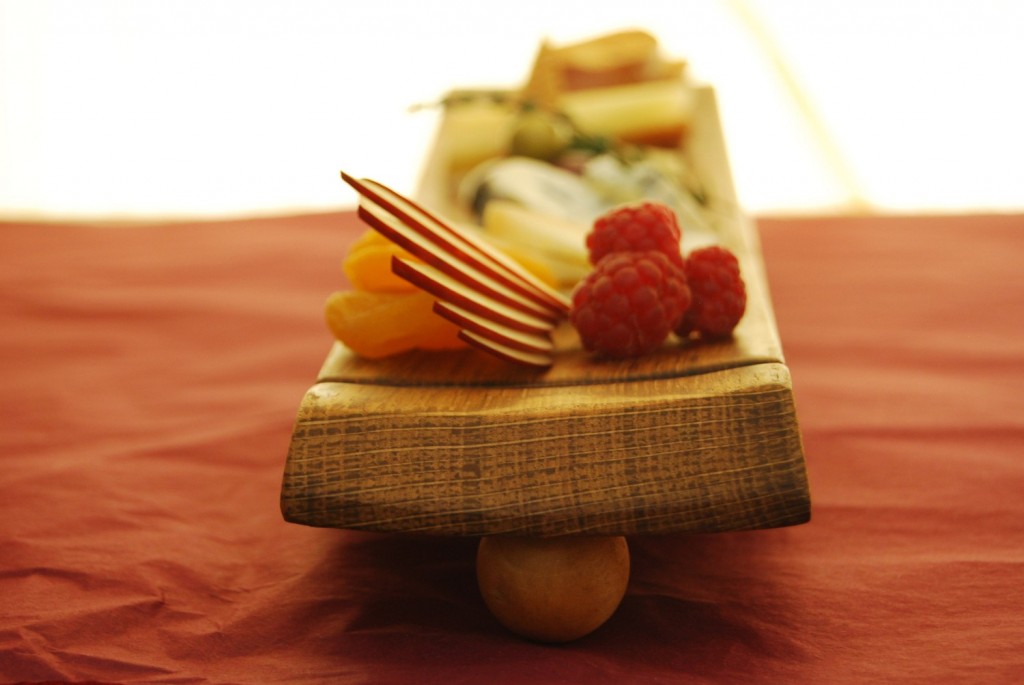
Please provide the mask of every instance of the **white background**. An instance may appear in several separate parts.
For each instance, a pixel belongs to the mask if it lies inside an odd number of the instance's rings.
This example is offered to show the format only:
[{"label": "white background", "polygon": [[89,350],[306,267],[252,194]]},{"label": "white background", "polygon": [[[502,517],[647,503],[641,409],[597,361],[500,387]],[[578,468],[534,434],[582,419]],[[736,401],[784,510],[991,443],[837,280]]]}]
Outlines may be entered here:
[{"label": "white background", "polygon": [[0,0],[0,216],[10,218],[135,218],[245,215],[331,209],[352,205],[354,198],[338,179],[339,168],[411,192],[435,125],[435,113],[409,113],[409,105],[437,99],[452,86],[516,86],[525,78],[541,38],[563,43],[630,26],[648,29],[658,37],[668,55],[687,59],[693,76],[717,87],[740,201],[754,213],[897,211],[1012,211],[1024,208],[1024,93],[1024,4],[1012,0],[908,1],[786,0],[446,1],[399,0],[368,2],[281,0]]}]

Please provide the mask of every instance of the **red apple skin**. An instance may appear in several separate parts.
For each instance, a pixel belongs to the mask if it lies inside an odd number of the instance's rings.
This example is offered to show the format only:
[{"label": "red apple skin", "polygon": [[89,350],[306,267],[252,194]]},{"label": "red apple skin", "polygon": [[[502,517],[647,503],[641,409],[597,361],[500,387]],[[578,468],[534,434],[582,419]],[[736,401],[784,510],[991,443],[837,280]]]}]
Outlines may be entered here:
[{"label": "red apple skin", "polygon": [[506,306],[482,293],[460,283],[446,284],[429,272],[433,267],[404,259],[399,256],[392,256],[392,270],[395,274],[439,299],[450,301],[480,316],[500,323],[519,331],[541,334],[551,331],[554,327],[552,323]]},{"label": "red apple skin", "polygon": [[546,334],[542,335],[517,331],[510,331],[509,328],[488,319],[482,321],[476,318],[472,318],[453,308],[452,304],[443,300],[435,300],[433,307],[434,312],[463,329],[504,346],[525,352],[551,356],[554,348],[550,335]]},{"label": "red apple skin", "polygon": [[[377,204],[404,224],[440,246],[447,252],[542,306],[551,310],[556,316],[564,316],[572,303],[565,295],[548,286],[513,261],[483,242],[450,226],[446,222],[412,200],[403,196],[380,183],[368,180],[360,181],[341,171],[342,179],[356,190],[359,194]],[[416,217],[418,212],[426,221]]]},{"label": "red apple skin", "polygon": [[[523,297],[517,292],[504,292],[488,285],[470,271],[473,267],[465,263],[451,253],[445,252],[443,248],[430,249],[403,234],[402,229],[388,224],[388,222],[373,214],[371,209],[360,206],[358,212],[361,219],[394,243],[441,271],[471,288],[524,313],[550,321],[556,321],[560,316],[548,307],[539,305],[534,301]],[[494,279],[501,286],[504,282]]]},{"label": "red apple skin", "polygon": [[[413,201],[374,181],[360,181],[342,172],[342,179],[358,191],[362,198],[358,213],[363,220],[383,235],[426,262],[422,264],[395,255],[392,259],[392,272],[437,298],[433,311],[461,326],[459,337],[469,344],[507,362],[540,370],[550,367],[554,361],[554,351],[550,336],[558,320],[565,317],[571,305],[568,297],[545,284],[518,264],[482,240],[456,229]],[[449,305],[466,310],[461,312]]]},{"label": "red apple skin", "polygon": [[553,365],[554,357],[550,355],[532,353],[510,348],[482,337],[470,331],[464,329],[459,331],[458,337],[470,345],[504,361],[522,366],[546,369]]},{"label": "red apple skin", "polygon": [[[503,280],[508,279],[510,287],[524,287],[524,294],[539,297],[538,302],[547,305],[564,314],[571,305],[571,300],[563,294],[549,286],[516,262],[483,241],[456,229],[441,218],[416,202],[375,181],[366,180],[364,187],[375,190],[378,197],[390,206],[389,210],[414,227],[444,242],[450,237],[466,245],[476,256],[467,253],[456,245],[451,245],[451,250],[462,253],[464,259],[479,263],[481,270],[496,269],[495,277]],[[413,214],[402,209],[401,204],[406,205],[411,211],[422,215],[428,222],[418,220]]]}]

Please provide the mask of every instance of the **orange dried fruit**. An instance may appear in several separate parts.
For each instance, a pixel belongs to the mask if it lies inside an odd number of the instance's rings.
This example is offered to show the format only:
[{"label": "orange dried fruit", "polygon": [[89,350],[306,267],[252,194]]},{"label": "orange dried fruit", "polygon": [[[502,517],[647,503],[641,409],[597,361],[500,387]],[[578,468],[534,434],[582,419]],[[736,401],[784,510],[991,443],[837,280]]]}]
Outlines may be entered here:
[{"label": "orange dried fruit", "polygon": [[343,261],[343,271],[354,289],[372,292],[412,292],[416,287],[395,275],[391,269],[392,256],[397,255],[409,258],[414,258],[405,250],[374,230],[368,228],[350,247]]},{"label": "orange dried fruit", "polygon": [[353,290],[331,293],[325,305],[325,317],[328,327],[337,339],[358,355],[372,359],[377,359],[415,349],[430,350],[458,349],[467,346],[457,335],[459,328],[432,311],[434,297],[420,290],[409,292],[372,292]]}]

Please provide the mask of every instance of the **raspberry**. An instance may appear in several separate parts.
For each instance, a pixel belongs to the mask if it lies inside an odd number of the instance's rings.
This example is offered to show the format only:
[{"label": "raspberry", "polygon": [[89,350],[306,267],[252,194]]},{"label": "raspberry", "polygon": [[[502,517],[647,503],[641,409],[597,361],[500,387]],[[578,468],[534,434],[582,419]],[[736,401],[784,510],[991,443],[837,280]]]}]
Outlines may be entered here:
[{"label": "raspberry", "polygon": [[680,249],[681,231],[674,211],[666,205],[654,202],[643,202],[620,206],[609,211],[596,219],[586,241],[591,264],[596,264],[606,255],[614,252],[658,250],[664,253],[676,266],[682,267],[684,262]]},{"label": "raspberry", "polygon": [[730,335],[744,313],[746,302],[746,293],[736,257],[728,250],[717,245],[693,250],[686,259],[685,272],[692,295],[692,303],[675,332],[685,338],[695,331],[708,338],[725,337]]},{"label": "raspberry", "polygon": [[691,298],[684,271],[660,251],[650,250],[641,252],[617,252],[604,257],[574,291],[570,320],[577,331],[585,349],[610,358],[625,358],[643,355],[659,347],[680,322]]}]

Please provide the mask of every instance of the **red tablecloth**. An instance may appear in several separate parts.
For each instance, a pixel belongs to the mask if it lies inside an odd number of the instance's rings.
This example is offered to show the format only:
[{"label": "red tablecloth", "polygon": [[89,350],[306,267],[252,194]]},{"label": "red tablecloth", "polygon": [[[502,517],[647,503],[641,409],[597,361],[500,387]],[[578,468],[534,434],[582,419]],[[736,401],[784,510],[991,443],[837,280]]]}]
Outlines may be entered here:
[{"label": "red tablecloth", "polygon": [[597,632],[568,646],[542,646],[512,638],[489,615],[475,589],[473,540],[416,538],[307,528],[283,523],[277,506],[280,478],[295,411],[331,343],[320,315],[325,295],[341,285],[340,258],[357,225],[351,214],[130,228],[0,224],[0,403],[0,680],[184,683],[478,683],[1023,682],[1024,669],[1024,216],[760,221],[778,322],[794,381],[814,500],[812,523],[795,528],[709,536],[680,535],[632,539],[633,578],[619,612]]}]

